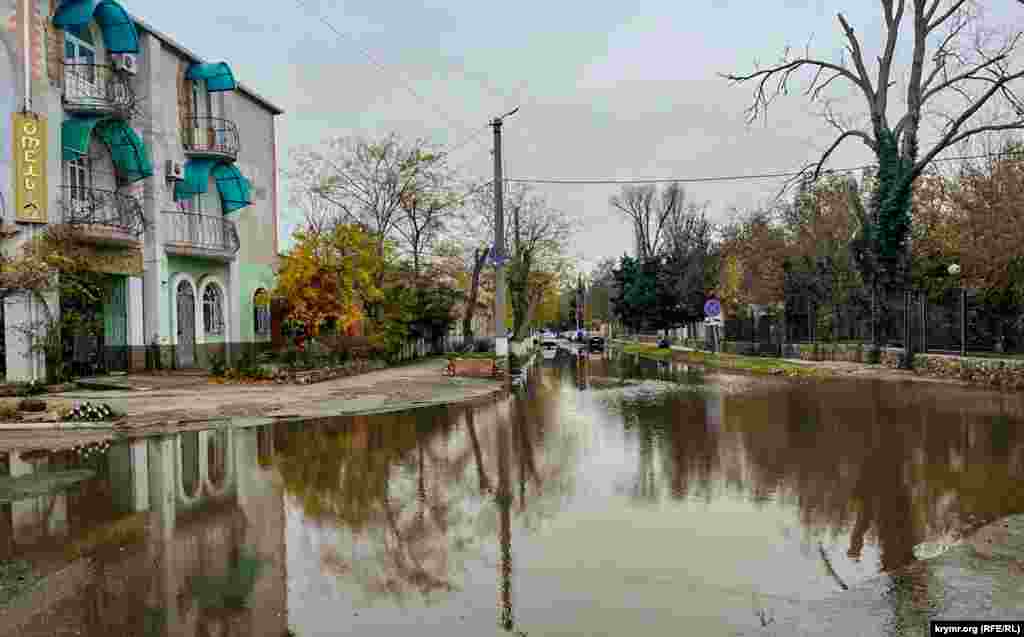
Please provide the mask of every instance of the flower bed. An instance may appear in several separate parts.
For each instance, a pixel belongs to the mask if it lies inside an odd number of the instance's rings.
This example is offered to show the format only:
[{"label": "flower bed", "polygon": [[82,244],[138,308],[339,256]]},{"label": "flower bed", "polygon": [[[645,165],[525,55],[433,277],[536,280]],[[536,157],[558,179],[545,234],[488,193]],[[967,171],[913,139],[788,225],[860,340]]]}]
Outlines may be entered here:
[{"label": "flower bed", "polygon": [[344,377],[352,376],[386,368],[386,363],[376,360],[356,360],[335,366],[307,370],[284,367],[276,369],[272,375],[273,382],[279,384],[311,384]]}]

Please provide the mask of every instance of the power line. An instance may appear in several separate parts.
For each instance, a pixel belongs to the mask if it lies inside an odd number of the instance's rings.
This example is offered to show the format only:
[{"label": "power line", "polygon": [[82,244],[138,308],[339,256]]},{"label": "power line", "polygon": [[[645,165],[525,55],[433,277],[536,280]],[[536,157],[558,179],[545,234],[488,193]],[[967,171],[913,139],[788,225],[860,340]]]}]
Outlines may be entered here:
[{"label": "power line", "polygon": [[[505,178],[504,182],[531,184],[571,185],[617,185],[671,183],[696,183],[742,181],[796,177],[809,171],[784,171],[746,175],[737,175],[706,177],[689,177],[638,179],[567,179],[545,178]],[[987,153],[983,154],[948,157],[933,159],[931,163],[989,158],[1018,154],[1013,152],[1007,153]],[[875,168],[874,163],[860,166],[845,168],[823,170],[822,175],[838,174],[856,172],[869,168]]]},{"label": "power line", "polygon": [[[323,15],[316,10],[316,18],[329,29],[340,39],[345,39],[352,43],[367,59],[374,66],[381,71],[386,73],[390,70],[365,48],[360,45],[349,35],[339,30]],[[469,133],[465,126],[457,123],[442,109],[428,100],[415,90],[405,78],[400,76],[404,88],[423,105],[429,107],[447,123],[450,128]],[[450,153],[479,137],[479,133],[475,133],[462,143],[455,145]],[[295,0],[301,10],[310,11],[304,0]]]}]

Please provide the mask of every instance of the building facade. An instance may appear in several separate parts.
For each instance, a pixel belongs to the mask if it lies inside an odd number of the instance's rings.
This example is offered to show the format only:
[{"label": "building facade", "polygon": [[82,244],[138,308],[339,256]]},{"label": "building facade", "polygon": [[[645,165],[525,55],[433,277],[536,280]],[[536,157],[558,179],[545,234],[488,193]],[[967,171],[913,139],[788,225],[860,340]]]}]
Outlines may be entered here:
[{"label": "building facade", "polygon": [[[10,294],[4,302],[4,359],[8,381],[43,379],[48,360],[36,346],[46,322],[68,311],[87,317],[92,328],[63,334],[63,363],[79,373],[139,369],[147,366],[180,367],[208,366],[216,357],[235,357],[271,341],[270,299],[278,248],[277,169],[275,117],[283,111],[237,82],[229,63],[206,61],[132,15],[116,0],[0,0],[0,152],[0,193],[3,197],[3,249],[9,257],[46,227],[70,238],[102,279],[102,300],[88,303],[58,295]],[[24,80],[25,22],[28,26],[30,80]],[[25,150],[37,150],[41,163],[33,166]],[[25,111],[25,85],[31,86],[31,106]],[[44,137],[25,140],[29,131]]]}]

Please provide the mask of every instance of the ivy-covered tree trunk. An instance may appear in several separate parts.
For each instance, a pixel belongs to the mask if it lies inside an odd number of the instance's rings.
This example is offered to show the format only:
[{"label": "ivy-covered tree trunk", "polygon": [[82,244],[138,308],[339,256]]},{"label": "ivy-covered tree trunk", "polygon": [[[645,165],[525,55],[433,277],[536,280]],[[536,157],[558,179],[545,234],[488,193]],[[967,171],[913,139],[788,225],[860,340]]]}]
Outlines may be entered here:
[{"label": "ivy-covered tree trunk", "polygon": [[[870,200],[871,221],[866,227],[871,229],[869,248],[873,254],[867,259],[862,259],[862,274],[876,292],[872,321],[874,327],[873,358],[880,355],[881,346],[889,336],[882,328],[884,319],[890,313],[889,300],[893,291],[904,292],[909,284],[909,257],[907,239],[910,233],[913,173],[917,152],[916,145],[910,140],[901,157],[895,135],[890,130],[882,130],[878,136],[878,179]],[[904,336],[906,352],[900,366],[910,369],[913,361],[913,340],[908,332]],[[883,324],[888,327],[888,320]]]}]

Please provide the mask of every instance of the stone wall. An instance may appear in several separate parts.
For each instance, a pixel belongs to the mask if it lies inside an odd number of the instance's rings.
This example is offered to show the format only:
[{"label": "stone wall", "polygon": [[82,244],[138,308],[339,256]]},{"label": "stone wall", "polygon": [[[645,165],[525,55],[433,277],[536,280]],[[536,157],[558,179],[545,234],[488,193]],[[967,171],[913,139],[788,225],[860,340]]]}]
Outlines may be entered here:
[{"label": "stone wall", "polygon": [[[1008,389],[1024,389],[1024,360],[977,357],[966,357],[938,354],[916,354],[914,361],[915,373],[932,377],[956,379],[989,386]],[[870,345],[856,344],[838,344],[820,343],[816,344],[785,344],[784,348],[784,358],[819,361],[839,361],[863,363],[870,362]],[[903,355],[902,348],[886,348],[881,351],[880,364],[890,368],[897,368]],[[725,352],[745,354],[750,353],[752,343],[726,342]]]}]

